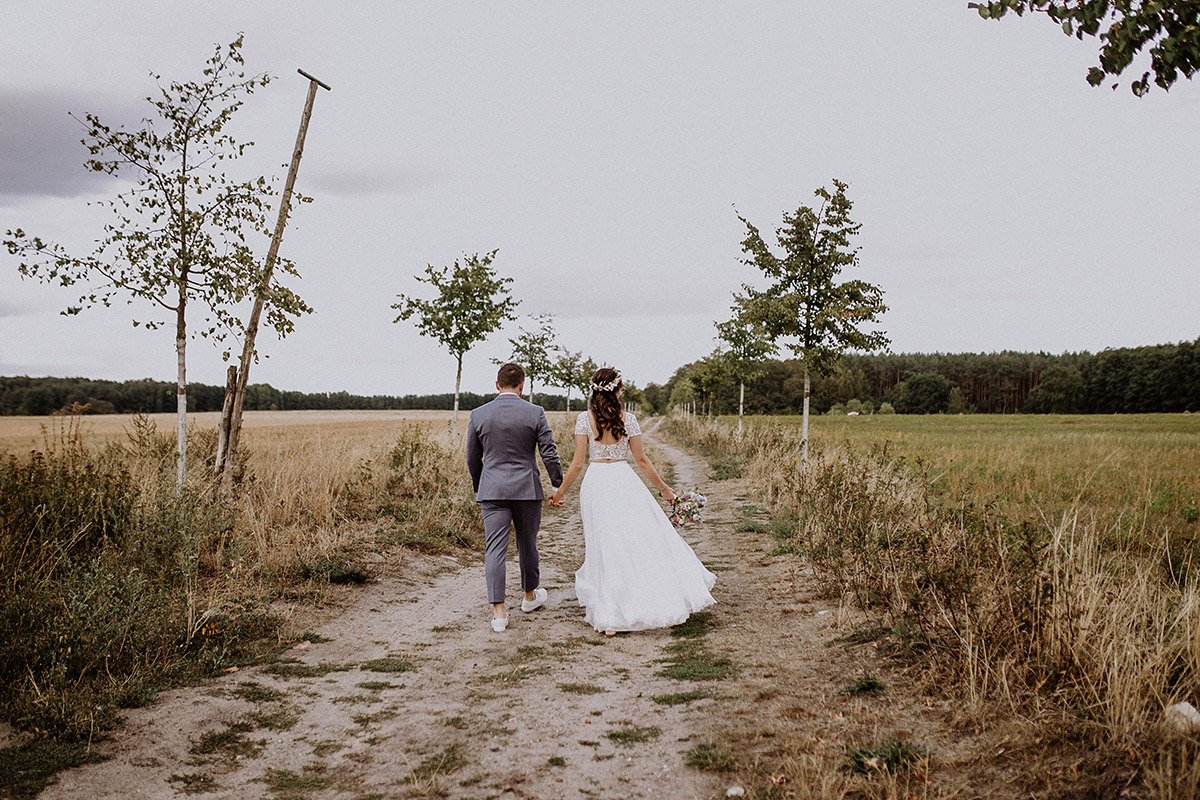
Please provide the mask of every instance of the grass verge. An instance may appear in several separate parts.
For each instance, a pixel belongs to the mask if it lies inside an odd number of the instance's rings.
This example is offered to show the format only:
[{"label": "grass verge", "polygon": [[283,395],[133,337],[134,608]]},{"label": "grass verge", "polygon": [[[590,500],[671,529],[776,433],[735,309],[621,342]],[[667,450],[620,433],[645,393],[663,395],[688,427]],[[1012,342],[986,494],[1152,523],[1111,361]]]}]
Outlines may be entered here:
[{"label": "grass verge", "polygon": [[[258,662],[278,652],[284,620],[266,610],[278,597],[303,598],[313,587],[362,582],[370,577],[357,554],[411,539],[436,553],[480,545],[480,527],[469,487],[448,465],[458,460],[452,450],[418,426],[391,427],[384,436],[395,444],[352,449],[341,437],[288,435],[257,451],[252,438],[233,495],[215,493],[209,479],[216,442],[215,430],[188,430],[189,473],[181,490],[175,487],[174,436],[160,433],[147,416],[132,417],[125,437],[96,442],[87,431],[88,419],[73,413],[48,422],[43,449],[0,457],[0,663],[0,715],[17,729],[68,744],[95,740],[119,723],[121,709],[148,704],[164,688],[188,684],[233,667]],[[19,782],[48,763],[34,747],[3,750],[0,781]],[[268,668],[282,677],[312,677],[340,667],[282,662]],[[254,703],[267,700],[245,686],[241,693]]]},{"label": "grass verge", "polygon": [[[930,683],[956,698],[966,719],[1026,718],[1030,743],[1054,739],[1079,755],[1064,786],[1103,782],[1112,762],[1156,785],[1187,784],[1195,772],[1183,759],[1165,760],[1156,755],[1179,742],[1154,747],[1164,708],[1179,699],[1200,697],[1200,578],[1200,532],[1191,510],[1200,496],[1195,454],[1200,448],[1200,420],[1157,414],[1153,417],[839,420],[846,442],[824,437],[816,425],[807,465],[801,465],[799,431],[789,425],[756,421],[738,438],[729,424],[699,420],[667,422],[671,435],[702,450],[741,454],[760,503],[769,509],[779,557],[801,556],[815,568],[826,590],[868,612],[877,622],[856,633],[919,666]],[[857,750],[863,763],[895,756],[882,745]],[[846,691],[869,692],[881,689],[864,676]]]}]

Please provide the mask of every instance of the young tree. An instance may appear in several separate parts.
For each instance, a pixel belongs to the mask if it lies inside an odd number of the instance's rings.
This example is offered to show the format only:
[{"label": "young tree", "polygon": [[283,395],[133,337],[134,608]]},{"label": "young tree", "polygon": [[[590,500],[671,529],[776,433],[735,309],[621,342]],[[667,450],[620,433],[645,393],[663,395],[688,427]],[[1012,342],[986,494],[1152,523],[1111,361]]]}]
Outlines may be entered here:
[{"label": "young tree", "polygon": [[580,390],[583,399],[586,406],[591,394],[591,381],[594,374],[599,370],[601,365],[597,363],[590,357],[583,357],[576,367],[574,378],[574,386]]},{"label": "young tree", "polygon": [[803,205],[793,214],[784,213],[783,226],[775,232],[784,255],[776,257],[755,226],[739,215],[748,232],[741,246],[747,256],[742,263],[759,269],[772,284],[762,292],[746,284],[739,299],[750,318],[762,324],[770,337],[787,339],[787,347],[801,360],[804,379],[801,460],[802,470],[807,463],[809,403],[812,373],[825,374],[846,349],[873,350],[885,347],[890,342],[884,333],[861,331],[859,325],[877,322],[878,316],[886,311],[880,287],[858,280],[837,283],[837,278],[844,268],[858,265],[858,249],[850,244],[862,225],[850,219],[852,203],[846,196],[847,184],[835,179],[833,194],[823,187],[813,193],[822,200],[817,210]]},{"label": "young tree", "polygon": [[[226,47],[217,46],[199,81],[171,82],[148,100],[154,109],[139,131],[113,130],[93,114],[85,114],[86,144],[92,158],[85,162],[88,169],[113,175],[134,175],[134,186],[105,203],[115,215],[93,253],[82,257],[70,255],[63,247],[18,230],[8,231],[7,250],[25,260],[19,266],[20,273],[66,286],[88,284],[77,304],[63,312],[71,315],[98,304],[109,306],[115,296],[126,294],[174,315],[177,371],[177,487],[182,488],[186,471],[186,353],[189,307],[197,302],[205,309],[202,327],[192,332],[219,341],[239,329],[234,307],[257,289],[263,271],[247,241],[247,233],[267,231],[270,199],[276,192],[263,176],[240,182],[231,181],[223,171],[253,143],[240,143],[224,130],[242,104],[243,98],[269,83],[268,75],[244,76],[241,35]],[[296,295],[280,286],[271,296],[273,311],[268,321],[281,336],[291,330],[293,317],[312,310]],[[145,317],[133,322],[155,330],[166,322]],[[283,272],[296,274],[291,262],[280,261]]]},{"label": "young tree", "polygon": [[505,322],[516,318],[514,310],[520,301],[511,298],[508,287],[513,279],[499,276],[491,266],[497,250],[483,255],[464,256],[464,263],[454,262],[453,268],[426,266],[426,277],[417,276],[418,281],[430,284],[438,293],[436,298],[429,300],[398,295],[399,301],[390,307],[400,312],[393,322],[405,321],[416,314],[420,334],[434,338],[447,347],[456,360],[457,368],[454,398],[453,441],[457,446],[459,403],[463,356],[472,347],[500,328]]},{"label": "young tree", "polygon": [[734,317],[717,325],[719,340],[727,345],[724,357],[729,371],[739,382],[738,437],[742,436],[745,393],[745,383],[764,374],[763,362],[777,351],[777,346],[771,339],[762,323],[755,320],[743,301],[737,300],[732,309]]},{"label": "young tree", "polygon": [[536,329],[530,332],[521,326],[517,337],[509,339],[512,349],[512,355],[510,360],[523,366],[529,383],[529,391],[530,403],[534,402],[534,389],[536,380],[547,384],[554,380],[555,374],[553,352],[556,348],[555,342],[557,335],[553,328],[553,315],[541,314],[529,317],[536,323]]},{"label": "young tree", "polygon": [[641,413],[641,405],[646,399],[644,391],[638,387],[631,381],[623,379],[624,387],[621,400],[624,406],[633,413]]},{"label": "young tree", "polygon": [[668,402],[672,408],[682,408],[686,414],[689,414],[695,400],[695,391],[687,373],[682,376],[683,379],[676,381],[671,389]]},{"label": "young tree", "polygon": [[586,360],[581,352],[571,352],[561,348],[552,363],[551,374],[549,380],[551,384],[565,389],[567,412],[570,413],[570,396],[572,389],[579,388],[584,381],[581,377],[587,366],[593,367],[587,374],[586,381],[590,384],[590,378],[596,368],[590,358]]},{"label": "young tree", "polygon": [[719,347],[704,358],[694,363],[688,373],[688,379],[692,386],[695,394],[699,396],[702,406],[710,418],[713,414],[713,400],[717,393],[726,383],[731,375],[725,354]]},{"label": "young tree", "polygon": [[[1091,67],[1087,74],[1087,82],[1095,87],[1102,84],[1108,76],[1120,76],[1142,50],[1148,47],[1155,84],[1167,91],[1182,76],[1190,79],[1200,67],[1200,1],[1188,0],[996,0],[991,2],[967,3],[986,19],[999,19],[1011,11],[1020,16],[1026,11],[1041,12],[1061,26],[1065,34],[1081,40],[1084,35],[1097,37],[1100,41],[1099,66]],[[1150,70],[1129,84],[1133,93],[1140,97],[1149,92]]]}]

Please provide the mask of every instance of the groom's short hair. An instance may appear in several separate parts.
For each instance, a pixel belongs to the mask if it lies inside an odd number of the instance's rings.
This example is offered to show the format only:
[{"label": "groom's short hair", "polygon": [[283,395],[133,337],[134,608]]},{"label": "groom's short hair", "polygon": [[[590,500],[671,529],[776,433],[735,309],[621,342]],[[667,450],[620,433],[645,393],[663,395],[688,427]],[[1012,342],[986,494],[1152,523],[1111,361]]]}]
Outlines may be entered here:
[{"label": "groom's short hair", "polygon": [[526,377],[524,369],[518,364],[509,362],[500,367],[497,376],[497,385],[502,389],[509,389],[516,388],[522,385]]}]

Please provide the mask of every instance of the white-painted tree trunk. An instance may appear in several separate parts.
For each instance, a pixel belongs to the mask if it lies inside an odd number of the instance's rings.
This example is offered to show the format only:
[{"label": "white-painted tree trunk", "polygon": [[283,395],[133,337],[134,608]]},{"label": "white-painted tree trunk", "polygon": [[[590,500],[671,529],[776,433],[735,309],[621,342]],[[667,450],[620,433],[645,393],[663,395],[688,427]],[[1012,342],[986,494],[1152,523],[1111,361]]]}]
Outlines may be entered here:
[{"label": "white-painted tree trunk", "polygon": [[453,446],[457,448],[458,433],[459,399],[460,393],[462,366],[462,360],[463,356],[460,354],[457,360],[457,369],[455,390],[453,408],[454,410],[452,428],[452,438]]},{"label": "white-painted tree trunk", "polygon": [[186,347],[185,300],[181,295],[177,312],[177,336],[176,340],[177,360],[177,477],[176,494],[181,495],[186,476],[187,439],[186,435],[187,393],[186,370]]},{"label": "white-painted tree trunk", "polygon": [[810,374],[806,363],[804,369],[804,384],[803,403],[802,426],[801,461],[801,471],[803,474],[806,470],[808,451],[809,414],[810,392]]},{"label": "white-painted tree trunk", "polygon": [[743,434],[744,393],[744,381],[739,381],[739,414],[737,435],[740,440]]}]

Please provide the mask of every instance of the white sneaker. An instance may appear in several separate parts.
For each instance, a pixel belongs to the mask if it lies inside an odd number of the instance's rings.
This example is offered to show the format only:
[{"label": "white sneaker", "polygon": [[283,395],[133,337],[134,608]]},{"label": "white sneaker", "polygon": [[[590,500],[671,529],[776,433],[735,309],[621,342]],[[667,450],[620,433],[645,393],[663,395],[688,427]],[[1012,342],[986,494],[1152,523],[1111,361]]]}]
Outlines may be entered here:
[{"label": "white sneaker", "polygon": [[535,600],[522,600],[521,611],[528,613],[542,606],[546,601],[548,594],[547,590],[540,587],[534,590]]},{"label": "white sneaker", "polygon": [[493,617],[491,624],[494,632],[504,632],[508,623],[508,617],[497,619]]}]

